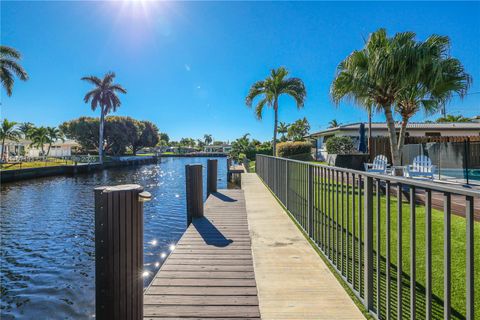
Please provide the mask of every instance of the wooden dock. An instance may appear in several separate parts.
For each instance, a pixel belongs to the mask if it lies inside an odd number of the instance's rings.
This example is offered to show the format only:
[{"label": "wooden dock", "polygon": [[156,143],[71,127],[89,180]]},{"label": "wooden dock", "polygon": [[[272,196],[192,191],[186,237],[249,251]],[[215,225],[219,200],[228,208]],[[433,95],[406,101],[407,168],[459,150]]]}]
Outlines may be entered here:
[{"label": "wooden dock", "polygon": [[249,234],[245,202],[243,190],[221,190],[210,195],[205,204],[204,218],[194,219],[182,237],[171,254],[156,275],[150,286],[146,290],[144,296],[144,319],[235,319],[260,319],[256,284],[252,260],[251,241]]}]

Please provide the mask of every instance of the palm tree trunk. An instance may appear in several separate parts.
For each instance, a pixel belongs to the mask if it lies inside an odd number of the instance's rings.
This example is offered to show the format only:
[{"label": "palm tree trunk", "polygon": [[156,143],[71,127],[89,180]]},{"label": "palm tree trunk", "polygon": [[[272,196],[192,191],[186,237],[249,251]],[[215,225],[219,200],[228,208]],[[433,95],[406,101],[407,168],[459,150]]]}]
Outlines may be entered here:
[{"label": "palm tree trunk", "polygon": [[2,151],[1,158],[2,160],[6,160],[4,156],[5,152],[5,136],[2,140]]},{"label": "palm tree trunk", "polygon": [[370,105],[368,112],[368,143],[367,145],[369,155],[371,151],[371,147],[372,131],[372,108]]},{"label": "palm tree trunk", "polygon": [[51,147],[51,143],[49,143],[49,146],[47,150],[47,154],[46,154],[48,157]]},{"label": "palm tree trunk", "polygon": [[100,120],[99,127],[99,147],[98,145],[99,151],[99,160],[100,164],[103,164],[103,154],[104,128],[104,108],[102,105],[101,110]]},{"label": "palm tree trunk", "polygon": [[[395,124],[392,113],[391,106],[384,106],[385,113],[388,131],[390,139],[390,146],[392,157],[392,161],[394,166],[399,166],[400,164],[400,154],[398,149],[397,140],[395,129]],[[397,174],[395,171],[395,175]]]},{"label": "palm tree trunk", "polygon": [[402,117],[402,122],[398,140],[398,150],[400,154],[402,150],[404,145],[405,137],[406,133],[406,129],[408,122],[409,119],[406,117]]},{"label": "palm tree trunk", "polygon": [[274,104],[274,126],[273,145],[273,156],[277,156],[276,143],[277,139],[277,135],[278,117],[278,101],[279,100],[275,99]]}]

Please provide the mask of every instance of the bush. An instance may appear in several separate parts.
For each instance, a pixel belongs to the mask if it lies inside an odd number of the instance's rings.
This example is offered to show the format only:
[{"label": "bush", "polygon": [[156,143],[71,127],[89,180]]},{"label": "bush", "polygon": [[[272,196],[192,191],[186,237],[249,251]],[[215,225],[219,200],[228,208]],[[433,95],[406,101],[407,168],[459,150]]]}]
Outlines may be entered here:
[{"label": "bush", "polygon": [[312,154],[310,153],[305,153],[303,154],[293,155],[288,157],[289,159],[303,161],[312,161],[313,159]]},{"label": "bush", "polygon": [[280,157],[291,157],[296,155],[309,154],[311,153],[311,149],[312,147],[311,143],[307,142],[298,141],[296,142],[287,142],[279,143],[277,146],[277,155]]},{"label": "bush", "polygon": [[257,154],[268,155],[272,155],[273,152],[271,147],[257,147],[256,149],[252,149],[247,151],[246,153],[246,157],[250,160],[255,160]]},{"label": "bush", "polygon": [[355,153],[355,150],[353,142],[351,138],[347,136],[336,136],[329,138],[326,142],[326,149],[328,154],[350,154]]}]

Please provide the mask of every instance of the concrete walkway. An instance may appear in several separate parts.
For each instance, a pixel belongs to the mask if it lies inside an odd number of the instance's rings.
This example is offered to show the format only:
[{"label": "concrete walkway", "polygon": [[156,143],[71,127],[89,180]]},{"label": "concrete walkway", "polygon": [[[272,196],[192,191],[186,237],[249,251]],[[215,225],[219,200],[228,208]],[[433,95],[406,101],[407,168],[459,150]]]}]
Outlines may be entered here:
[{"label": "concrete walkway", "polygon": [[252,245],[254,268],[257,285],[261,319],[365,319],[362,314],[325,264],[284,211],[270,192],[254,173],[242,174],[242,189],[244,190],[249,227]]}]

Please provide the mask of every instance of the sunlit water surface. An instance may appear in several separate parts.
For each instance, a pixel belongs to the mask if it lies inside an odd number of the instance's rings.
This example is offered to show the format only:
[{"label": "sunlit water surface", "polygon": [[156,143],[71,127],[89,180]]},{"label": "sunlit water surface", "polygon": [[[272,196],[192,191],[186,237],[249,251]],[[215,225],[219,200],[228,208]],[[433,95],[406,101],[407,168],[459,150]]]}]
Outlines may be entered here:
[{"label": "sunlit water surface", "polygon": [[[170,251],[169,247],[177,242],[186,228],[184,166],[189,163],[202,163],[204,167],[204,180],[206,176],[206,158],[165,158],[158,164],[135,167],[111,169],[99,172],[71,177],[55,177],[3,184],[1,188],[1,250],[0,263],[1,319],[84,319],[93,318],[95,310],[94,263],[94,206],[93,188],[97,186],[136,183],[141,185],[152,194],[152,200],[145,203],[144,216],[144,254],[145,286],[149,283]],[[218,184],[219,188],[226,188],[226,158],[218,158],[219,179]]]}]

